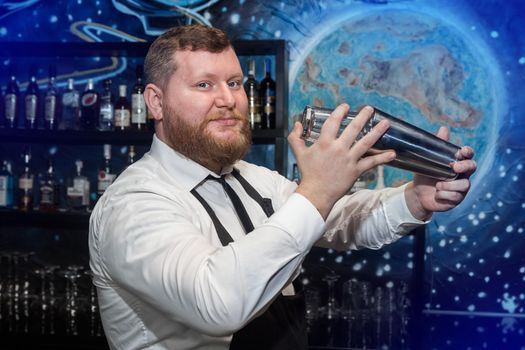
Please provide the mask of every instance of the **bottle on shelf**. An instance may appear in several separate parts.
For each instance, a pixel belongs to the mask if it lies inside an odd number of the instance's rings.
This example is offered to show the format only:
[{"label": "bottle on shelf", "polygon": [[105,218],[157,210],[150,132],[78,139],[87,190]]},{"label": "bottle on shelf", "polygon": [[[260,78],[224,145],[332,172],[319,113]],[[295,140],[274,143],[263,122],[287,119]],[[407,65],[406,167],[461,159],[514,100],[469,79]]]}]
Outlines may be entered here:
[{"label": "bottle on shelf", "polygon": [[44,121],[45,129],[51,130],[56,128],[57,124],[57,120],[58,112],[57,113],[58,105],[58,91],[56,85],[56,69],[53,64],[49,69],[49,79],[47,89],[45,95]]},{"label": "bottle on shelf", "polygon": [[104,131],[109,131],[113,130],[114,124],[113,126],[114,111],[113,100],[113,96],[111,90],[111,86],[112,82],[109,78],[103,81],[104,89],[101,95],[100,109],[99,118],[99,130]]},{"label": "bottle on shelf", "polygon": [[88,178],[82,174],[83,166],[83,160],[75,160],[76,174],[69,182],[67,189],[67,203],[69,208],[74,211],[86,211],[89,209],[90,199],[90,183]]},{"label": "bottle on shelf", "polygon": [[23,168],[18,179],[18,202],[19,200],[18,208],[22,211],[28,211],[32,210],[33,198],[34,179],[34,175],[31,162],[31,153],[29,148],[24,150],[22,157],[23,157]]},{"label": "bottle on shelf", "polygon": [[8,160],[3,160],[2,167],[0,171],[0,208],[13,208],[14,202],[14,178],[12,170],[12,163]]},{"label": "bottle on shelf", "polygon": [[146,110],[147,120],[147,129],[154,131],[155,129],[155,119],[154,119],[152,114],[147,111]]},{"label": "bottle on shelf", "polygon": [[81,102],[80,125],[82,129],[87,130],[93,130],[97,128],[98,124],[98,119],[100,104],[100,97],[98,92],[94,88],[94,84],[93,79],[88,79],[85,90],[82,94],[81,98]]},{"label": "bottle on shelf", "polygon": [[126,168],[133,164],[136,160],[135,158],[136,156],[135,146],[134,145],[130,145],[128,148],[128,153],[127,157]]},{"label": "bottle on shelf", "polygon": [[15,75],[11,73],[10,79],[7,85],[6,92],[4,98],[4,106],[5,126],[8,128],[16,128],[18,125],[19,116],[20,112],[19,103],[19,87]]},{"label": "bottle on shelf", "polygon": [[261,109],[261,124],[263,129],[275,129],[276,113],[276,86],[275,82],[272,78],[271,73],[271,60],[266,58],[264,62],[265,68],[265,75],[264,79],[260,83]]},{"label": "bottle on shelf", "polygon": [[136,80],[131,97],[131,120],[132,128],[136,130],[146,130],[147,126],[147,114],[146,105],[144,99],[144,86],[142,80],[143,70],[142,65],[137,65],[136,70]]},{"label": "bottle on shelf", "polygon": [[244,84],[244,88],[247,95],[248,101],[248,117],[251,129],[261,129],[260,97],[259,92],[259,85],[255,77],[255,60],[251,59],[253,60],[249,60],[248,67],[248,77]]},{"label": "bottle on shelf", "polygon": [[53,162],[52,158],[49,158],[48,163],[47,169],[45,173],[42,177],[40,183],[40,201],[39,210],[47,212],[54,212],[58,210],[59,206],[59,182],[57,179]]},{"label": "bottle on shelf", "polygon": [[26,91],[24,102],[25,108],[25,127],[28,129],[35,129],[37,128],[39,109],[39,87],[36,78],[36,68],[31,68],[30,76],[30,81]]},{"label": "bottle on shelf", "polygon": [[297,183],[298,185],[300,182],[300,174],[297,163],[294,163],[292,169],[292,176],[291,180]]},{"label": "bottle on shelf", "polygon": [[127,87],[124,83],[119,86],[119,97],[115,103],[114,111],[114,125],[116,130],[123,131],[131,129],[131,114],[130,105],[127,99]]},{"label": "bottle on shelf", "polygon": [[62,111],[59,125],[59,129],[64,130],[76,130],[79,128],[80,108],[80,92],[75,89],[74,83],[74,79],[70,78],[68,81],[67,89],[64,92],[62,96]]},{"label": "bottle on shelf", "polygon": [[131,165],[136,161],[136,154],[135,147],[134,145],[130,145],[129,147],[128,145],[127,155],[127,159],[125,164],[121,171],[121,173],[124,171]]},{"label": "bottle on shelf", "polygon": [[98,198],[100,198],[108,187],[115,179],[117,175],[114,173],[111,160],[111,144],[104,144],[103,149],[103,162],[100,168],[98,173],[97,192]]}]

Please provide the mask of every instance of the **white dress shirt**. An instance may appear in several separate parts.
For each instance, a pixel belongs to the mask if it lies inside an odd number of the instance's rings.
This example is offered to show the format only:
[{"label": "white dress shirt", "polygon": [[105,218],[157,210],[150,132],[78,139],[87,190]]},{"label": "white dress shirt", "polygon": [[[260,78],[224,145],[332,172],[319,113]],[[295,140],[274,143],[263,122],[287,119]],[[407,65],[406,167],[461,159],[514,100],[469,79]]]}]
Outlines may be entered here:
[{"label": "white dress shirt", "polygon": [[[275,213],[269,219],[258,204],[246,194],[241,185],[231,175],[226,179],[241,199],[256,229],[246,236],[226,193],[217,181],[202,181],[212,172],[179,154],[154,136],[150,152],[122,173],[99,200],[91,216],[89,237],[90,263],[94,276],[105,334],[112,349],[170,349],[228,349],[232,334],[252,318],[264,310],[276,295],[293,293],[292,281],[306,255],[314,244],[339,249],[378,248],[397,239],[422,223],[411,215],[405,203],[403,188],[359,192],[338,201],[325,223],[315,207],[303,196],[294,192],[297,185],[271,170],[241,161],[235,164],[240,173],[263,197],[271,198]],[[190,192],[194,188],[207,201],[235,242],[222,247],[210,217],[201,204]]]}]

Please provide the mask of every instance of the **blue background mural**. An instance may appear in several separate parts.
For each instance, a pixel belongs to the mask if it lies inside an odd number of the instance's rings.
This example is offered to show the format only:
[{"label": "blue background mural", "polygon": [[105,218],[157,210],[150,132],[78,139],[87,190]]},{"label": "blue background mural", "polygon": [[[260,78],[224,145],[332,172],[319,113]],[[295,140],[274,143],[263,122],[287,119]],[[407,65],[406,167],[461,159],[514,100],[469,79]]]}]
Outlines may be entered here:
[{"label": "blue background mural", "polygon": [[[0,41],[109,41],[149,41],[172,25],[198,22],[225,29],[233,39],[284,39],[288,41],[289,56],[290,125],[307,103],[335,108],[338,103],[347,102],[356,108],[364,104],[371,104],[433,132],[441,125],[450,126],[452,143],[471,145],[475,150],[479,168],[472,180],[472,190],[465,202],[453,212],[436,214],[428,228],[426,244],[424,306],[433,325],[433,348],[464,349],[525,349],[525,257],[525,191],[524,187],[525,78],[525,3],[521,1],[386,0],[282,1],[170,1],[166,0],[146,1],[53,1],[28,0],[24,1],[0,1]],[[316,263],[338,273],[343,280],[356,276],[389,282],[407,279],[414,271],[412,247],[413,238],[409,237],[377,252],[348,252],[314,251],[304,272],[314,272]],[[125,79],[123,73],[136,62],[132,60],[95,57],[81,62],[83,69],[79,71],[77,62],[58,66],[59,86],[63,87],[68,77],[75,77],[78,84],[85,84],[86,77]],[[385,185],[398,185],[410,180],[410,174],[386,167]],[[4,56],[0,64],[1,83],[5,89],[7,72],[18,63]],[[29,73],[16,66],[20,82],[27,82]],[[39,65],[39,77],[44,81],[47,76],[47,65]],[[377,174],[370,174],[368,188],[377,186]],[[476,316],[475,323],[462,315]]]}]

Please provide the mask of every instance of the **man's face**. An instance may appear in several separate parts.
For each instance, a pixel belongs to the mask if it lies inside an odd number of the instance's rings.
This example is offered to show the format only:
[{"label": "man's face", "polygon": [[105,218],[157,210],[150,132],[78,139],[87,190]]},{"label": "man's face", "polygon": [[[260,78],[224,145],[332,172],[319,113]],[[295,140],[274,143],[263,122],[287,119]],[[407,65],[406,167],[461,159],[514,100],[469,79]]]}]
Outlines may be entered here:
[{"label": "man's face", "polygon": [[175,60],[176,70],[168,81],[164,94],[162,107],[163,117],[162,128],[169,144],[179,152],[216,172],[244,156],[250,146],[251,135],[247,118],[247,98],[242,85],[243,75],[237,56],[232,49],[229,48],[220,53],[212,53],[204,51],[183,51],[175,53]]}]

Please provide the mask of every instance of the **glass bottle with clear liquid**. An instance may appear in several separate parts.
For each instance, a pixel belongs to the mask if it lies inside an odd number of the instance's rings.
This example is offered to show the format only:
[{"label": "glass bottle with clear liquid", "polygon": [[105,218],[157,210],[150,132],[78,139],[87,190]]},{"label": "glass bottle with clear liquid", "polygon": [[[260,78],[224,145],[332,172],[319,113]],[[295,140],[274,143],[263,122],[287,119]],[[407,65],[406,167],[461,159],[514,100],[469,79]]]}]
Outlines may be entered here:
[{"label": "glass bottle with clear liquid", "polygon": [[32,210],[33,200],[34,178],[34,174],[32,169],[31,160],[31,153],[29,149],[26,149],[23,154],[23,169],[18,179],[18,199],[19,201],[18,208],[23,211],[28,211]]},{"label": "glass bottle with clear liquid", "polygon": [[131,124],[133,129],[138,130],[146,130],[147,114],[146,106],[144,98],[144,86],[142,81],[143,69],[141,65],[137,65],[136,70],[136,82],[133,88],[131,96]]},{"label": "glass bottle with clear liquid", "polygon": [[102,131],[111,131],[114,127],[113,123],[114,115],[113,96],[111,91],[111,87],[112,81],[109,79],[105,79],[103,83],[104,89],[101,95],[100,109],[99,116],[99,125],[98,129]]},{"label": "glass bottle with clear liquid", "polygon": [[12,208],[14,204],[14,178],[12,170],[12,165],[10,161],[4,159],[2,166],[0,170],[0,208]]},{"label": "glass bottle with clear liquid", "polygon": [[68,207],[74,211],[85,211],[89,208],[90,200],[90,183],[88,178],[82,174],[83,166],[83,160],[75,160],[76,174],[69,182],[67,189],[67,197]]},{"label": "glass bottle with clear liquid", "polygon": [[80,108],[80,93],[75,87],[74,83],[74,79],[70,78],[68,81],[67,89],[64,92],[62,96],[62,111],[59,125],[59,129],[64,130],[76,130],[79,128]]},{"label": "glass bottle with clear liquid", "polygon": [[39,110],[39,87],[36,78],[36,74],[32,72],[29,84],[27,88],[24,101],[25,105],[25,127],[29,129],[37,129],[37,121]]},{"label": "glass bottle with clear liquid", "polygon": [[8,82],[4,98],[4,114],[7,128],[16,128],[18,125],[19,116],[20,112],[19,105],[20,104],[19,99],[19,87],[15,75],[11,75],[9,82]]},{"label": "glass bottle with clear liquid", "polygon": [[50,130],[55,129],[57,125],[58,95],[58,91],[56,85],[56,70],[54,66],[51,66],[49,70],[49,79],[47,89],[45,94],[44,103],[45,104],[44,111],[44,118],[45,128]]}]

